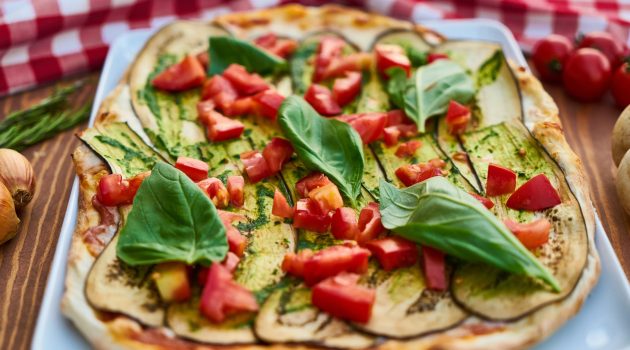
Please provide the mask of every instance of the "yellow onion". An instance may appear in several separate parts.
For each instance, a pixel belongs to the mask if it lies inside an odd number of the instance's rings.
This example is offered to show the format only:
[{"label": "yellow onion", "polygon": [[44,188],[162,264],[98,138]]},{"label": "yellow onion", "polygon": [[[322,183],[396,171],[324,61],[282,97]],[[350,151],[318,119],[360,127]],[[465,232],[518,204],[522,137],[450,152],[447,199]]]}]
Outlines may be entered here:
[{"label": "yellow onion", "polygon": [[0,149],[0,180],[10,192],[15,204],[15,207],[18,211],[31,201],[35,188],[35,179],[33,169],[29,161],[20,153],[10,149]]},{"label": "yellow onion", "polygon": [[16,213],[13,200],[10,191],[0,182],[0,244],[1,244],[12,238],[16,235],[20,221]]}]

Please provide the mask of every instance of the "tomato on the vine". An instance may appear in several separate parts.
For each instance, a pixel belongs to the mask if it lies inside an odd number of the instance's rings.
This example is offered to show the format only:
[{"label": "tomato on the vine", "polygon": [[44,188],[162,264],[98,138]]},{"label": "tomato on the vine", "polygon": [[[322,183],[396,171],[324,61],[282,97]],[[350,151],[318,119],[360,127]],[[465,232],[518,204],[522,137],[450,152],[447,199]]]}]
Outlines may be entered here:
[{"label": "tomato on the vine", "polygon": [[578,48],[591,48],[596,49],[603,53],[607,57],[610,62],[612,69],[617,68],[621,62],[621,59],[624,53],[624,47],[622,43],[618,41],[608,32],[592,32],[577,38],[577,42]]},{"label": "tomato on the vine", "polygon": [[623,107],[630,105],[630,58],[628,58],[626,62],[619,67],[614,73],[611,83],[611,91],[614,98],[618,106]]},{"label": "tomato on the vine", "polygon": [[611,71],[611,66],[609,61],[606,56],[596,49],[588,48],[581,48],[576,51],[570,56],[566,62],[563,73],[563,84],[566,90],[570,95],[583,102],[591,102],[600,99],[607,89],[610,81]]},{"label": "tomato on the vine", "polygon": [[573,46],[570,40],[563,36],[552,34],[537,42],[533,49],[533,53],[532,57],[535,68],[544,81],[559,82],[562,80],[562,73],[565,62],[573,50]]}]

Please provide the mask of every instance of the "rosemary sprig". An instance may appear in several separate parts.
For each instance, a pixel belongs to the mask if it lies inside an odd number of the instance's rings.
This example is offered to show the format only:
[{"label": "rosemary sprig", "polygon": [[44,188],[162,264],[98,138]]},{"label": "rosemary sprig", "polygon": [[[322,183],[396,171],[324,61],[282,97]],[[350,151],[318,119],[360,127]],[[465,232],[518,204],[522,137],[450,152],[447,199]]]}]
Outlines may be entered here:
[{"label": "rosemary sprig", "polygon": [[51,137],[62,131],[70,128],[82,122],[88,118],[91,107],[91,102],[86,104],[75,110],[69,110],[68,103],[69,96],[75,92],[83,83],[77,83],[72,85],[55,90],[53,94],[30,108],[12,113],[0,122],[0,148],[11,148],[19,151],[29,146]]}]

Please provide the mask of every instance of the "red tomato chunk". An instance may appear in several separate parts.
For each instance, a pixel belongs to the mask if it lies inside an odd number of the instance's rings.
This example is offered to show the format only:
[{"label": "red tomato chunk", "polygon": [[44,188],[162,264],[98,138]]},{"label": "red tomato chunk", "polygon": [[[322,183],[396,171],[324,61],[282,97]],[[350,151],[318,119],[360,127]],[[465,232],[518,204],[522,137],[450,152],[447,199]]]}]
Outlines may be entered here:
[{"label": "red tomato chunk", "polygon": [[335,317],[360,323],[366,323],[370,320],[372,308],[375,300],[375,291],[357,284],[359,276],[354,274],[341,274],[325,280],[313,287],[311,300],[313,305],[317,307],[321,310]]},{"label": "red tomato chunk", "polygon": [[495,196],[512,193],[516,187],[517,174],[510,169],[494,164],[489,164],[488,169],[486,185],[486,194],[489,196]]},{"label": "red tomato chunk", "polygon": [[536,211],[554,207],[562,202],[558,193],[549,180],[544,174],[539,174],[529,180],[518,188],[508,199],[506,203],[507,207],[517,210],[521,210]]},{"label": "red tomato chunk", "polygon": [[186,56],[182,61],[170,66],[156,76],[152,81],[152,85],[156,88],[163,90],[175,92],[187,90],[202,85],[205,79],[206,74],[202,65],[196,57],[192,56]]},{"label": "red tomato chunk", "polygon": [[418,260],[418,248],[415,243],[399,237],[390,237],[367,242],[365,246],[374,254],[384,270],[388,271],[399,268],[414,265]]},{"label": "red tomato chunk", "polygon": [[447,289],[448,285],[446,278],[445,258],[444,253],[434,248],[424,246],[422,247],[423,263],[423,269],[427,287],[433,290],[443,291]]},{"label": "red tomato chunk", "polygon": [[519,240],[527,249],[535,249],[548,242],[550,229],[551,229],[551,224],[546,218],[540,218],[528,223],[518,223],[509,219],[505,220],[504,223],[508,228]]},{"label": "red tomato chunk", "polygon": [[226,317],[232,314],[243,312],[253,312],[258,310],[258,305],[254,296],[249,290],[235,282],[232,275],[227,268],[217,263],[213,263],[208,274],[206,282],[203,289],[199,308],[201,313],[212,322],[217,323],[224,321]]},{"label": "red tomato chunk", "polygon": [[192,158],[180,156],[177,160],[175,166],[178,169],[188,176],[192,181],[197,182],[207,178],[209,168],[208,164],[200,160]]}]

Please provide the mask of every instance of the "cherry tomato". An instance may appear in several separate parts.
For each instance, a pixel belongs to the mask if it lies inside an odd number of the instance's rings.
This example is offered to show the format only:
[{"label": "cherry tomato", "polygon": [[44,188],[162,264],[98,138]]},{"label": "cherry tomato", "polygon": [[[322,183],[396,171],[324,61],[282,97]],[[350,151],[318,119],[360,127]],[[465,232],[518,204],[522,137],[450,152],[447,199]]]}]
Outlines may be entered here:
[{"label": "cherry tomato", "polygon": [[563,73],[563,84],[566,90],[570,95],[583,102],[591,102],[600,99],[607,89],[609,84],[611,73],[611,66],[609,61],[604,54],[597,50],[590,48],[582,48],[573,53],[566,62]]},{"label": "cherry tomato", "polygon": [[611,88],[612,94],[618,106],[623,107],[630,105],[630,63],[626,62],[617,69],[614,74],[611,83]]},{"label": "cherry tomato", "polygon": [[621,63],[621,59],[624,53],[624,47],[622,43],[618,41],[608,32],[592,32],[578,38],[578,48],[592,48],[601,51],[608,59],[611,64],[611,68],[615,69]]},{"label": "cherry tomato", "polygon": [[565,63],[573,49],[573,45],[569,39],[563,36],[552,34],[543,39],[538,41],[535,45],[532,52],[532,60],[537,71],[543,80],[553,82],[560,82],[562,79],[562,73]]}]

